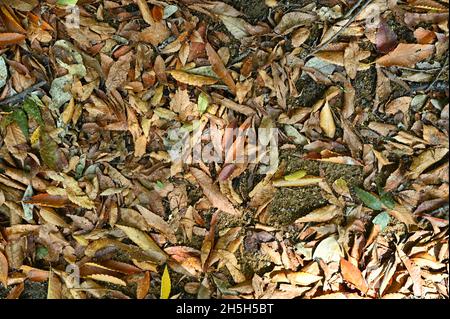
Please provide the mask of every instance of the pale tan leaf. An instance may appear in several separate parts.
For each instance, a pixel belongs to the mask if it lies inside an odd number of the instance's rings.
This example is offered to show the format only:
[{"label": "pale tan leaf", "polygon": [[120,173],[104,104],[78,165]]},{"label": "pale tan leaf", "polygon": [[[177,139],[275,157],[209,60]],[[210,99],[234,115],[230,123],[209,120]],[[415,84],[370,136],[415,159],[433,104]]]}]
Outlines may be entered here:
[{"label": "pale tan leaf", "polygon": [[342,213],[340,208],[334,205],[329,205],[316,209],[309,213],[307,215],[296,220],[295,223],[320,222],[324,222],[332,219],[336,216]]},{"label": "pale tan leaf", "polygon": [[4,254],[0,251],[0,283],[4,285],[5,288],[7,286],[8,278],[8,262]]},{"label": "pale tan leaf", "polygon": [[333,115],[327,101],[326,100],[325,104],[320,112],[320,126],[324,132],[327,137],[332,138],[334,137],[336,130],[336,126],[334,120]]}]

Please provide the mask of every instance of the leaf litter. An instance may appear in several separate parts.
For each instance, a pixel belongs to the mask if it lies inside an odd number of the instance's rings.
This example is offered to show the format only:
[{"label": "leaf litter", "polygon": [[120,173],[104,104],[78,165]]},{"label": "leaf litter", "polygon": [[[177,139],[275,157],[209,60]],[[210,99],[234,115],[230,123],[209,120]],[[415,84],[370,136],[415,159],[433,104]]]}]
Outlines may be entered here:
[{"label": "leaf litter", "polygon": [[[446,1],[408,1],[408,6],[394,1],[377,1],[380,17],[372,19],[369,1],[290,4],[286,1],[263,1],[258,5],[241,5],[247,1],[121,1],[94,2],[25,0],[0,2],[0,298],[25,298],[30,285],[45,284],[44,292],[31,292],[49,299],[127,298],[319,298],[448,298],[448,83],[448,5]],[[268,163],[232,162],[239,150],[249,145],[249,138],[228,133],[262,128],[278,128],[278,142]],[[174,160],[169,150],[189,143],[185,134],[193,134],[193,139],[232,146],[222,162]],[[83,10],[78,26],[65,9],[75,4]],[[263,132],[259,138],[266,146],[273,137]],[[68,274],[75,269],[80,273],[76,281]]]}]

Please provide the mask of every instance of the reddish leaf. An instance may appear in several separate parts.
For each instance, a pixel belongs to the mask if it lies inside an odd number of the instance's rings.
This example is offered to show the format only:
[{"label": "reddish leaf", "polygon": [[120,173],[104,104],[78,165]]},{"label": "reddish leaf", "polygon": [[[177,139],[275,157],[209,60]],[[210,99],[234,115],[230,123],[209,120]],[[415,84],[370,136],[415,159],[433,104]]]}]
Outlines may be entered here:
[{"label": "reddish leaf", "polygon": [[220,57],[212,47],[209,43],[207,43],[205,48],[210,62],[213,70],[222,80],[229,88],[234,95],[236,91],[236,87],[234,81],[229,72],[224,65]]},{"label": "reddish leaf", "polygon": [[379,52],[383,53],[387,53],[393,50],[396,46],[398,42],[397,37],[395,33],[387,24],[384,20],[381,20],[376,34],[376,46]]},{"label": "reddish leaf", "polygon": [[31,204],[40,206],[49,207],[60,208],[68,206],[70,203],[66,197],[51,195],[45,193],[43,194],[39,194],[32,197],[28,199],[23,201],[23,202],[27,204]]},{"label": "reddish leaf", "polygon": [[16,33],[0,33],[0,46],[5,46],[22,42],[26,37],[24,34]]}]

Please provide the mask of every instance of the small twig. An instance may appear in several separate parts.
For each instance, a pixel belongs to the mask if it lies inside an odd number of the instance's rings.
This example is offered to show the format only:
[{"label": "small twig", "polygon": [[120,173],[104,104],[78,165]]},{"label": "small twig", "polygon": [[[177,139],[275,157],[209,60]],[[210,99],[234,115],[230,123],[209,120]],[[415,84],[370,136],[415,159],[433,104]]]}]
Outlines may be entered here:
[{"label": "small twig", "polygon": [[357,8],[362,3],[362,6],[358,9],[356,13],[350,17],[346,23],[329,39],[324,43],[315,49],[306,56],[308,57],[312,56],[315,53],[321,50],[337,38],[340,33],[349,26],[364,8],[372,2],[372,0],[368,0],[368,1],[364,3],[363,2],[365,0],[359,0],[346,15],[346,16],[350,16]]},{"label": "small twig", "polygon": [[441,69],[433,81],[426,89],[424,92],[426,93],[430,90],[432,89],[432,88],[438,80],[439,78],[442,74],[444,70],[448,67],[448,63],[449,59],[448,60],[448,55],[447,55],[444,66]]},{"label": "small twig", "polygon": [[12,104],[15,104],[22,101],[30,94],[34,91],[48,83],[46,81],[42,81],[40,82],[39,82],[19,93],[4,99],[0,101],[0,106]]}]

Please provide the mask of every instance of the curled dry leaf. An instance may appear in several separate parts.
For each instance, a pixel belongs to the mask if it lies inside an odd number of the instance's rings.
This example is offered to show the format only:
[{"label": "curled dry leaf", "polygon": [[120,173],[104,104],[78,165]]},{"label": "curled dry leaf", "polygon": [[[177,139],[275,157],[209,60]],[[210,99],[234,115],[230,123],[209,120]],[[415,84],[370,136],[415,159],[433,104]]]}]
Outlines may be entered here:
[{"label": "curled dry leaf", "polygon": [[231,203],[220,191],[217,186],[213,184],[209,176],[201,170],[193,167],[191,167],[190,171],[197,181],[202,189],[204,194],[209,200],[213,206],[222,211],[228,213],[232,215],[240,216],[241,214]]},{"label": "curled dry leaf", "polygon": [[229,72],[224,65],[220,57],[208,42],[205,47],[210,63],[211,63],[212,69],[222,80],[229,88],[234,95],[236,92],[236,86],[233,79],[230,74]]}]

